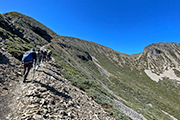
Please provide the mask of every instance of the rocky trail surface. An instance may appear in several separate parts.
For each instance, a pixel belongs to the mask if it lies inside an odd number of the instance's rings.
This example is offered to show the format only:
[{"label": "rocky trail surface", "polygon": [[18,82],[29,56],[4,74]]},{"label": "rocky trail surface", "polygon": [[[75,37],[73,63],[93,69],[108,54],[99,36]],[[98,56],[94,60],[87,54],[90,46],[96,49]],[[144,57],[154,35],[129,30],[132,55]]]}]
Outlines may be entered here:
[{"label": "rocky trail surface", "polygon": [[60,74],[60,68],[59,70],[53,62],[41,64],[40,68],[36,72],[30,71],[28,78],[27,83],[22,83],[22,78],[21,74],[22,67],[20,61],[17,60],[4,50],[2,48],[0,51],[0,94],[0,119],[5,120],[5,119],[14,120],[38,120],[49,119],[47,120],[54,119],[65,119],[69,120],[73,119],[84,120],[113,120],[114,118],[104,111],[102,107],[99,105],[90,97],[84,92],[74,86]]}]

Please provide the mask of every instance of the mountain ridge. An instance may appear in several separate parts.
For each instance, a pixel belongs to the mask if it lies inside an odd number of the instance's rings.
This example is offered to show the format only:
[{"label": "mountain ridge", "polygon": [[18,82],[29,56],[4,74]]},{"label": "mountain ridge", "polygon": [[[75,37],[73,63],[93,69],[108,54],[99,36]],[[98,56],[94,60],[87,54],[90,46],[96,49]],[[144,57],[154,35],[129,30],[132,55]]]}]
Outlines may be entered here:
[{"label": "mountain ridge", "polygon": [[[179,119],[180,117],[178,113],[180,112],[179,108],[180,90],[179,82],[180,70],[179,71],[180,61],[178,58],[180,57],[180,43],[154,43],[145,47],[142,53],[135,55],[128,55],[89,41],[85,41],[78,38],[60,36],[33,20],[29,23],[29,19],[23,17],[19,14],[14,12],[6,14],[8,17],[1,17],[0,30],[0,41],[2,46],[15,57],[19,59],[21,58],[23,53],[33,47],[37,49],[49,43],[51,44],[45,48],[53,50],[53,56],[63,75],[67,79],[75,86],[88,93],[96,102],[102,106],[112,106],[112,108],[103,108],[108,112],[116,118],[114,119],[136,119],[138,117],[126,115],[130,111],[122,110],[116,103],[117,100],[138,113],[143,115],[142,119],[169,119],[167,120],[175,119]],[[10,14],[18,14],[15,18]],[[3,22],[5,18],[9,22]],[[173,74],[174,77],[170,76],[168,74]],[[155,76],[155,79],[151,78]],[[112,101],[113,98],[116,101]]]}]

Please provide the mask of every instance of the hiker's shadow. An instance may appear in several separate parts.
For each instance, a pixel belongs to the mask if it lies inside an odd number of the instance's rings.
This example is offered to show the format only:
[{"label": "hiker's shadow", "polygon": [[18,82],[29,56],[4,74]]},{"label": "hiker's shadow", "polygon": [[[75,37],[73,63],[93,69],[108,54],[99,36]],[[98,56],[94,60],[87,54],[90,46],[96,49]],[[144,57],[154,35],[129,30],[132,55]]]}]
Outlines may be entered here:
[{"label": "hiker's shadow", "polygon": [[67,99],[72,99],[72,97],[62,92],[60,92],[53,87],[50,86],[43,83],[39,81],[36,81],[35,79],[34,83],[37,83],[41,85],[41,87],[44,87],[48,89],[46,90],[48,90],[55,94],[56,95],[63,97]]}]

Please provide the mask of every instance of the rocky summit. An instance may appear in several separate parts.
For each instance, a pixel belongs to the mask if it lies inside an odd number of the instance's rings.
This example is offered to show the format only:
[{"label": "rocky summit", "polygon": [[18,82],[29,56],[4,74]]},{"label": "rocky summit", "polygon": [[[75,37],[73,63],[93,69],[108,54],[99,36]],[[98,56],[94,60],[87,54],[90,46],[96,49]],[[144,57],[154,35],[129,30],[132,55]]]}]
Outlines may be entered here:
[{"label": "rocky summit", "polygon": [[[96,119],[109,120],[113,119],[120,120],[180,120],[180,43],[154,43],[145,47],[142,53],[131,55],[126,54],[115,51],[113,49],[88,41],[77,38],[58,35],[53,31],[31,17],[15,12],[8,12],[10,13],[0,14],[0,88],[0,119],[5,120],[3,119],[17,120],[22,119],[29,120],[33,119],[37,120],[44,119],[79,119],[91,120]],[[46,63],[42,63],[37,72],[30,71],[27,82],[22,84],[22,68],[21,61],[23,54],[32,48],[43,50],[47,49],[52,51],[52,60]]]}]

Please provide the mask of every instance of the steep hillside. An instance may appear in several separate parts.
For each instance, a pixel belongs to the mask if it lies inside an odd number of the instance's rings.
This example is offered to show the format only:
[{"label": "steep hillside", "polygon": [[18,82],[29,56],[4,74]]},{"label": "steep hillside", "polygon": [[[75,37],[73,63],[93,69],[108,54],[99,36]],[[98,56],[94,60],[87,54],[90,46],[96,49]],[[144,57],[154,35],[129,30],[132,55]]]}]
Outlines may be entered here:
[{"label": "steep hillside", "polygon": [[[93,59],[93,61],[96,65],[98,72],[92,73],[93,69],[95,69],[88,65],[88,69],[92,69],[88,72],[94,74],[93,78],[97,78],[107,86],[114,93],[119,96],[125,100],[127,105],[131,107],[135,110],[143,114],[146,118],[155,119],[171,119],[162,111],[164,111],[179,118],[179,98],[180,100],[179,91],[180,90],[179,83],[179,61],[180,63],[179,56],[179,43],[157,43],[147,46],[141,54],[137,55],[128,55],[117,52],[109,48],[93,43],[74,38],[68,38],[66,37],[65,41],[66,41],[73,46],[77,46],[77,48],[82,49],[90,54]],[[157,81],[160,79],[162,81]]]},{"label": "steep hillside", "polygon": [[[41,48],[44,44],[46,49],[51,49],[53,52],[53,56],[55,60],[55,64],[61,75],[71,82],[68,85],[72,84],[88,94],[94,100],[108,112],[115,117],[115,119],[126,119],[140,120],[138,119],[147,120],[145,119],[163,120],[180,119],[180,88],[179,84],[180,76],[180,62],[179,58],[180,54],[180,43],[155,43],[146,47],[142,53],[135,55],[129,55],[117,52],[109,48],[95,43],[82,40],[77,38],[61,36],[58,35],[51,30],[32,18],[15,12],[12,12],[0,15],[0,39],[1,45],[10,53],[17,58],[21,59],[23,52],[32,48],[30,47]],[[50,83],[55,86],[56,81]],[[28,84],[36,88],[33,84]],[[47,86],[46,81],[43,85]],[[41,85],[40,81],[36,81]],[[50,71],[47,72],[51,74]]]},{"label": "steep hillside", "polygon": [[1,68],[0,67],[1,73],[1,80],[0,87],[1,85],[0,93],[1,91],[0,107],[1,105],[0,112],[0,119],[15,119],[20,120],[31,119],[35,120],[44,119],[92,119],[113,120],[113,116],[108,115],[103,109],[103,108],[91,99],[86,93],[71,85],[69,81],[64,78],[63,77],[60,72],[60,69],[57,68],[55,64],[51,63],[42,64],[39,70],[35,73],[31,72],[28,78],[28,83],[23,84],[21,80],[22,79],[21,75],[22,65],[20,69],[15,67],[21,65],[19,61],[14,58],[8,53],[5,51],[0,50],[1,58],[0,62]]}]

